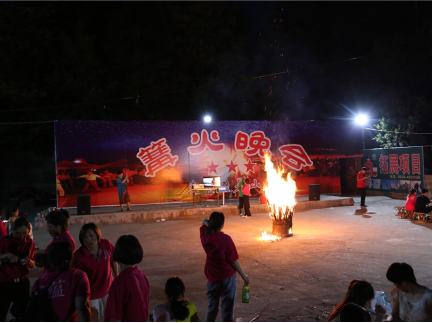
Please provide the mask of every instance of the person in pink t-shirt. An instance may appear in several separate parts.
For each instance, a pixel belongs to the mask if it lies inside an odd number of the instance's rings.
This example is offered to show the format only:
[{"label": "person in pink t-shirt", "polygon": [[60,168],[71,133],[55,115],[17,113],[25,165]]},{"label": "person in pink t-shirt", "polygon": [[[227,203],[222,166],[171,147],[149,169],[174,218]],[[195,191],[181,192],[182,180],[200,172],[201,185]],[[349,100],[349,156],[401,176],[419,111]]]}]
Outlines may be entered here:
[{"label": "person in pink t-shirt", "polygon": [[29,232],[30,224],[28,220],[24,218],[19,218],[12,223],[11,234],[0,238],[0,259],[8,258],[10,263],[0,266],[0,321],[6,321],[7,313],[12,302],[13,304],[11,310],[12,315],[16,316],[25,310],[30,290],[30,282],[27,277],[29,273],[29,269],[34,267],[34,260],[35,246],[33,241],[27,237]]},{"label": "person in pink t-shirt", "polygon": [[61,241],[66,241],[71,244],[73,252],[75,251],[75,242],[72,236],[69,232],[68,227],[69,226],[68,219],[70,218],[70,214],[65,210],[62,209],[50,212],[46,217],[48,232],[53,238],[52,242],[46,247],[44,254],[36,254],[36,267],[46,267],[46,269],[49,269],[48,255],[50,247],[55,243]]},{"label": "person in pink t-shirt", "polygon": [[99,228],[93,223],[87,223],[81,229],[79,235],[79,240],[82,246],[75,252],[74,257],[73,267],[84,271],[87,275],[90,283],[91,293],[90,304],[92,316],[92,321],[104,322],[104,313],[108,296],[109,289],[114,278],[118,276],[118,269],[117,264],[113,259],[114,246],[108,239],[101,239],[102,234]]},{"label": "person in pink t-shirt", "polygon": [[7,235],[7,232],[2,219],[1,218],[3,217],[3,213],[4,213],[3,209],[0,205],[0,238]]},{"label": "person in pink t-shirt", "polygon": [[105,321],[118,322],[148,322],[149,300],[149,283],[144,273],[139,269],[138,264],[143,260],[143,250],[141,244],[135,236],[131,235],[123,235],[117,241],[114,250],[113,259],[120,265],[120,272],[117,278],[113,282],[110,288],[105,311]]},{"label": "person in pink t-shirt", "polygon": [[221,231],[224,226],[224,214],[220,212],[213,212],[209,219],[204,220],[200,229],[200,235],[202,246],[206,253],[206,260],[204,272],[208,280],[207,287],[207,294],[209,302],[206,318],[206,322],[214,322],[217,316],[220,299],[222,298],[221,307],[222,317],[222,321],[233,321],[234,317],[234,308],[236,292],[236,271],[240,274],[245,283],[249,285],[249,279],[242,269],[238,260],[239,258],[235,245],[231,237]]},{"label": "person in pink t-shirt", "polygon": [[49,250],[48,257],[50,268],[33,284],[33,293],[38,294],[38,292],[47,288],[51,299],[51,311],[46,315],[50,315],[54,322],[60,322],[64,321],[71,322],[90,322],[91,318],[90,305],[89,301],[90,297],[90,285],[86,274],[80,270],[71,268],[71,263],[73,256],[72,246],[67,241],[61,241],[53,244]]},{"label": "person in pink t-shirt", "polygon": [[242,190],[244,203],[245,215],[241,217],[247,218],[249,218],[251,217],[250,206],[250,199],[249,201],[250,193],[250,179],[248,178],[245,179],[245,184]]},{"label": "person in pink t-shirt", "polygon": [[417,196],[417,190],[415,189],[411,189],[409,194],[408,194],[405,206],[405,209],[408,211],[415,211],[415,207]]}]

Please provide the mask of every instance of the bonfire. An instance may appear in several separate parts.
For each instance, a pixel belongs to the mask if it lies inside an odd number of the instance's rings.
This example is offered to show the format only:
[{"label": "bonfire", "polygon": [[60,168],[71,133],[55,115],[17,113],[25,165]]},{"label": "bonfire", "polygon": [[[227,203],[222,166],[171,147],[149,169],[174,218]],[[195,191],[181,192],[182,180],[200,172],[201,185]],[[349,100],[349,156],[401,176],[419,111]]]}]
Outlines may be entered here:
[{"label": "bonfire", "polygon": [[266,154],[265,159],[265,169],[267,173],[267,185],[264,189],[267,202],[266,208],[272,221],[272,235],[268,235],[265,230],[262,234],[263,240],[270,241],[276,241],[283,237],[292,236],[292,222],[294,207],[296,203],[295,198],[296,186],[295,182],[291,177],[289,172],[285,178],[282,168],[275,169],[270,157]]}]

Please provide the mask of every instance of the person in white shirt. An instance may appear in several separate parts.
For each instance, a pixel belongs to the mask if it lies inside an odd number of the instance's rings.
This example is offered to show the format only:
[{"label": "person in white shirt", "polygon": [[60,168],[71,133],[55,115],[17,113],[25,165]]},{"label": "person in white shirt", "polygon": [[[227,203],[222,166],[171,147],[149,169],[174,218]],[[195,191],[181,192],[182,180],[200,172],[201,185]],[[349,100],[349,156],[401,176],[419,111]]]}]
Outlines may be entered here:
[{"label": "person in white shirt", "polygon": [[417,284],[413,269],[408,263],[393,263],[388,269],[386,275],[387,279],[395,285],[391,292],[393,300],[391,317],[391,321],[422,322],[432,322],[432,290],[424,286]]}]

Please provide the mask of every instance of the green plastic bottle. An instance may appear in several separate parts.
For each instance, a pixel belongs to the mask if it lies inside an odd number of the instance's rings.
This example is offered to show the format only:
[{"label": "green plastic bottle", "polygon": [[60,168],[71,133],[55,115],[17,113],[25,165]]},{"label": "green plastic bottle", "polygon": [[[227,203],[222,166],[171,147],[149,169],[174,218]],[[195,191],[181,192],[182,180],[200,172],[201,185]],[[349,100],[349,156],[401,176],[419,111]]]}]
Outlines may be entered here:
[{"label": "green plastic bottle", "polygon": [[249,286],[245,283],[242,290],[242,303],[249,303]]}]

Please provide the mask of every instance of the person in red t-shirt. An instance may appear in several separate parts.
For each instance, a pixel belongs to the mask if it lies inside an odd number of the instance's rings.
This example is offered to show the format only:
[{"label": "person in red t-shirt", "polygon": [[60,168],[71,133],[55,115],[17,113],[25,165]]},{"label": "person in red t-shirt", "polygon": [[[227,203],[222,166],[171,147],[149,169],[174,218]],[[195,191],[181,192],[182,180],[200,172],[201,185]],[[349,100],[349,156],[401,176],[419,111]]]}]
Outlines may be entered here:
[{"label": "person in red t-shirt", "polygon": [[408,211],[415,211],[415,207],[417,196],[417,190],[413,188],[414,189],[411,189],[407,197],[406,203],[405,205],[405,209]]},{"label": "person in red t-shirt", "polygon": [[141,244],[135,236],[131,235],[123,235],[117,241],[114,249],[113,258],[120,265],[120,272],[117,278],[113,282],[109,291],[105,312],[105,321],[117,322],[148,322],[149,300],[149,283],[144,273],[139,269],[138,264],[143,260],[143,250]]},{"label": "person in red t-shirt", "polygon": [[221,306],[222,316],[222,321],[233,321],[234,317],[234,309],[236,290],[236,271],[240,274],[245,283],[249,285],[249,279],[242,269],[238,260],[239,258],[235,245],[231,237],[225,234],[221,231],[224,225],[224,214],[220,212],[213,212],[209,219],[205,219],[200,228],[200,235],[202,246],[206,253],[206,260],[204,272],[208,280],[207,287],[207,294],[209,302],[206,318],[206,322],[214,322],[217,316],[220,298],[222,298]]},{"label": "person in red t-shirt", "polygon": [[1,219],[3,216],[3,209],[0,205],[0,238],[7,235],[7,232],[2,219]]},{"label": "person in red t-shirt", "polygon": [[71,268],[71,263],[73,255],[72,246],[67,241],[61,241],[53,244],[50,249],[48,254],[48,258],[50,265],[50,269],[46,270],[42,276],[33,284],[33,292],[36,294],[41,290],[48,288],[49,297],[51,298],[51,314],[55,322],[60,322],[64,321],[73,322],[91,322],[91,315],[89,303],[90,293],[90,285],[86,274],[80,270]]},{"label": "person in red t-shirt", "polygon": [[113,259],[114,246],[108,239],[101,239],[101,230],[93,223],[87,223],[81,229],[79,235],[79,240],[82,246],[75,252],[74,257],[73,267],[84,271],[87,275],[90,283],[91,293],[90,304],[92,316],[92,321],[104,322],[104,313],[108,296],[109,289],[113,280],[113,274],[116,278],[118,274],[117,264]]},{"label": "person in red t-shirt", "polygon": [[0,259],[5,258],[9,258],[9,263],[4,265],[0,266],[0,321],[6,321],[7,313],[12,302],[13,304],[11,311],[12,315],[17,315],[23,312],[26,307],[26,302],[30,293],[30,282],[27,277],[29,273],[29,269],[34,267],[34,261],[35,247],[34,243],[28,236],[30,225],[29,221],[25,218],[18,218],[13,223],[11,228],[12,234],[0,238]]},{"label": "person in red t-shirt", "polygon": [[362,207],[366,207],[368,205],[365,205],[366,188],[366,184],[365,182],[366,180],[370,180],[370,178],[364,175],[366,173],[367,169],[366,167],[362,167],[360,172],[357,175],[357,187],[360,192],[361,196],[361,205]]},{"label": "person in red t-shirt", "polygon": [[69,226],[68,219],[70,218],[70,214],[65,210],[62,209],[50,212],[46,217],[47,225],[49,234],[53,237],[52,241],[45,250],[44,254],[36,254],[36,267],[44,267],[49,268],[48,255],[50,247],[55,243],[61,241],[66,241],[71,244],[73,252],[75,251],[75,242],[72,236],[69,232],[68,227]]}]

